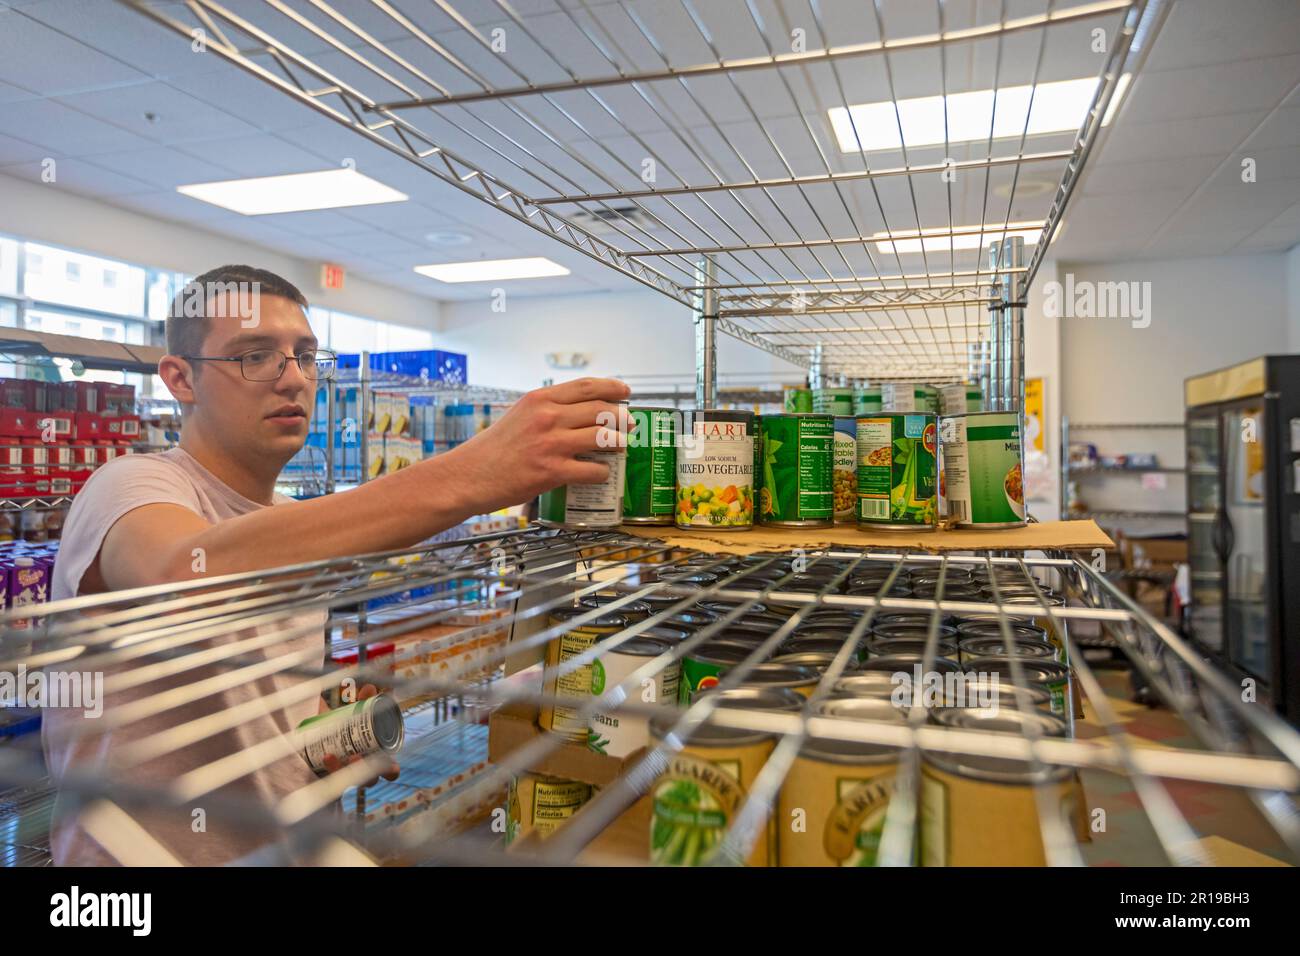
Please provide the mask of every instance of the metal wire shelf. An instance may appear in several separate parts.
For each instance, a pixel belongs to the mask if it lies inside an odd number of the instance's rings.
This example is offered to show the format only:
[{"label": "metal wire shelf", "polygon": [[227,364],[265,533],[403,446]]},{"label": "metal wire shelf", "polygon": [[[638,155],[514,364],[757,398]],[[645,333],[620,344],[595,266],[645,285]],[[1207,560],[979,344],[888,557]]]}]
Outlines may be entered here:
[{"label": "metal wire shelf", "polygon": [[[1021,302],[1057,230],[1114,98],[1147,0],[1035,1],[988,19],[984,5],[918,4],[910,11],[850,2],[778,3],[685,0],[643,8],[627,2],[597,9],[562,1],[547,13],[523,16],[504,0],[464,13],[448,0],[417,12],[384,0],[341,8],[323,0],[295,6],[279,0],[230,9],[215,0],[191,0],[175,15],[143,0],[121,1],[302,103],[518,221],[696,310],[720,330],[797,365],[809,366],[816,346],[820,373],[857,377],[956,381],[968,375],[990,333],[986,312]],[[1011,87],[1095,76],[1095,88],[1079,129],[1043,134],[1033,124],[1033,93],[1008,125]],[[985,136],[954,135],[947,100],[972,85],[999,91]],[[942,134],[924,142],[906,135],[899,103],[928,96],[942,103]],[[1028,262],[986,260],[984,248],[1025,232],[1041,236]],[[854,109],[874,100],[893,107],[878,126],[898,132],[877,143]],[[1092,31],[1099,26],[1108,37],[1099,49]]]},{"label": "metal wire shelf", "polygon": [[[798,571],[787,554],[762,554],[743,559],[680,550],[618,533],[555,532],[534,527],[451,543],[33,606],[1,617],[0,670],[55,668],[105,672],[106,700],[169,675],[174,681],[80,728],[78,734],[125,733],[112,768],[71,769],[60,781],[63,792],[101,809],[185,808],[200,800],[211,816],[263,833],[273,842],[255,856],[256,862],[285,862],[341,845],[362,846],[373,858],[431,862],[587,862],[599,838],[652,786],[677,740],[699,723],[774,733],[776,743],[728,828],[717,862],[743,860],[769,815],[804,740],[855,741],[898,750],[899,761],[880,848],[881,862],[907,864],[915,859],[920,765],[929,753],[963,754],[1026,761],[1032,766],[1102,769],[1129,776],[1169,861],[1206,863],[1204,852],[1167,790],[1167,781],[1188,780],[1243,788],[1292,854],[1300,856],[1294,797],[1300,790],[1300,737],[1265,708],[1243,702],[1239,688],[1082,560],[1067,555],[939,554],[846,548],[806,555],[807,567]],[[141,766],[296,701],[308,701],[345,678],[384,681],[405,697],[451,698],[470,711],[560,699],[514,681],[483,684],[483,669],[647,596],[661,598],[647,618],[608,636],[559,668],[572,671],[701,602],[722,602],[728,609],[604,694],[581,704],[580,715],[615,706],[632,713],[673,713],[675,733],[648,751],[544,843],[504,854],[496,833],[423,833],[419,821],[364,833],[316,814],[382,768],[374,757],[305,785],[270,804],[223,792],[223,784],[296,752],[292,739],[268,741],[164,781],[141,774]],[[1078,687],[1107,736],[1088,740],[951,729],[929,723],[927,708],[913,705],[906,723],[824,717],[813,709],[849,667],[857,645],[878,615],[902,610],[929,614],[923,670],[933,671],[942,616],[985,614],[1003,629],[1025,619],[1047,620],[1063,634]],[[723,687],[739,684],[818,607],[848,612],[856,623],[838,628],[842,644],[801,714],[716,706],[715,694],[701,694],[688,708],[674,711],[639,704],[627,693],[761,605],[779,609],[784,620],[724,677]],[[445,624],[468,611],[475,615],[447,640],[464,641],[513,630],[514,640],[445,675],[397,679],[360,653],[356,664],[323,667],[320,652],[273,655],[288,640],[318,631],[325,611],[348,636],[333,648],[365,648]],[[1198,751],[1132,747],[1070,628],[1087,622],[1112,639],[1203,745]],[[299,682],[269,698],[157,725],[159,714],[209,698],[214,684],[173,682],[198,667],[224,687],[264,673],[294,674]],[[504,783],[511,775],[542,768],[567,742],[557,735],[540,734],[481,773],[484,788]],[[20,738],[0,751],[0,785],[36,785],[45,773],[40,753]],[[1039,812],[1045,858],[1051,864],[1080,863],[1079,849],[1058,815]],[[896,581],[922,570],[938,572],[934,597],[888,597]],[[981,567],[990,578],[987,597],[947,599],[945,589]],[[596,593],[608,603],[557,623],[549,614]],[[873,592],[844,593],[842,583],[870,568],[881,585]],[[1023,605],[999,596],[1013,575],[1039,597]],[[146,835],[120,850],[133,862],[158,858]],[[676,581],[672,571],[710,572],[718,579],[695,585]],[[1051,605],[1048,593],[1070,595],[1070,606]],[[766,568],[770,577],[742,579]],[[375,601],[397,599],[379,611]]]}]

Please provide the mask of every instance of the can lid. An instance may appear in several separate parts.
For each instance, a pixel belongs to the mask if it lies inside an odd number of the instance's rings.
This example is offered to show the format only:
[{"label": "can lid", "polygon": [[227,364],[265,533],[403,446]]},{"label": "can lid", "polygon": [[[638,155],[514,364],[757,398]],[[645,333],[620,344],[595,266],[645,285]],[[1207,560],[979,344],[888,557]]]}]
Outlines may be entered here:
[{"label": "can lid", "polygon": [[[708,698],[716,707],[779,712],[797,712],[803,709],[804,698],[795,692],[784,687],[739,687],[720,690],[711,688],[700,695],[700,699]],[[688,731],[675,734],[684,745],[733,745],[758,742],[773,738],[775,733],[727,727],[706,720]],[[682,718],[682,711],[672,710],[650,718],[650,731],[657,740],[664,740]]]},{"label": "can lid", "polygon": [[827,654],[832,660],[840,653],[846,642],[843,638],[831,636],[823,637],[807,637],[800,635],[795,635],[783,644],[781,650],[784,652],[794,654],[808,652]]},{"label": "can lid", "polygon": [[[777,663],[801,665],[812,667],[819,670],[826,670],[835,660],[836,654],[820,651],[799,650],[777,654],[771,659],[771,663]],[[851,660],[849,664],[850,669],[856,667],[856,662]]]},{"label": "can lid", "polygon": [[741,422],[752,422],[755,417],[754,413],[748,411],[732,409],[702,408],[683,411],[683,417],[688,423],[695,420],[708,421]]},{"label": "can lid", "polygon": [[686,658],[699,662],[729,666],[741,663],[753,653],[754,648],[746,644],[722,641],[708,641],[686,653]]},{"label": "can lid", "polygon": [[622,642],[606,651],[606,654],[619,654],[642,657],[656,657],[668,650],[671,645],[667,642],[642,635]]},{"label": "can lid", "polygon": [[[904,673],[910,681],[916,669],[924,664],[923,655],[918,653],[897,653],[870,658],[861,664],[860,669],[864,671],[877,671],[889,674]],[[934,672],[958,673],[962,669],[957,663],[946,658],[937,657],[931,662]]]},{"label": "can lid", "polygon": [[[993,614],[984,618],[968,617],[962,619],[957,625],[957,632],[964,638],[989,637],[1003,637],[1001,619]],[[1018,622],[1007,622],[1007,630],[1013,638],[1035,639],[1041,641],[1045,640],[1045,630],[1037,626]]]},{"label": "can lid", "polygon": [[1050,685],[1060,683],[1068,678],[1069,671],[1067,667],[1055,661],[1034,659],[1016,658],[1003,655],[975,658],[965,663],[965,670],[998,674],[1001,679],[1014,680],[1014,671],[1017,663],[1024,680],[1035,683]]},{"label": "can lid", "polygon": [[[923,658],[927,643],[926,638],[900,637],[886,637],[872,637],[865,643],[869,653],[876,656],[887,656],[903,654],[913,654]],[[935,653],[938,658],[957,654],[958,647],[955,642],[943,639],[936,641]]]},{"label": "can lid", "polygon": [[[1042,737],[1064,737],[1067,729],[1064,721],[1052,714],[1037,710],[997,709],[954,709],[936,710],[933,715],[937,723],[949,728],[987,731],[1024,737],[1035,729]],[[1057,765],[1046,765],[1035,773],[1028,761],[966,754],[952,754],[927,750],[924,754],[924,761],[945,771],[997,783],[1026,784],[1061,781],[1070,775],[1070,768]]]},{"label": "can lid", "polygon": [[[820,673],[815,669],[807,666],[780,662],[765,662],[751,667],[742,679],[741,686],[767,686],[794,687],[814,685],[820,680]],[[722,670],[720,676],[725,676],[732,668]]]},{"label": "can lid", "polygon": [[400,748],[404,738],[404,725],[400,707],[395,699],[386,693],[375,696],[372,708],[372,724],[376,740],[384,751],[394,751]]},{"label": "can lid", "polygon": [[[907,708],[895,706],[891,700],[885,697],[848,696],[827,698],[813,705],[813,716],[896,724],[906,722]],[[802,755],[837,763],[890,762],[897,759],[899,749],[879,744],[828,737],[809,737],[801,749]]]},{"label": "can lid", "polygon": [[1037,707],[1050,708],[1051,694],[1042,685],[1025,685],[1017,686],[999,679],[999,675],[978,675],[973,672],[966,672],[960,681],[955,681],[941,708],[990,708],[1001,707],[1020,708],[1022,703],[1031,708]]},{"label": "can lid", "polygon": [[[618,595],[601,595],[597,594],[583,597],[579,602],[580,606],[589,609],[594,609],[602,607],[621,599]],[[622,615],[633,614],[648,614],[651,609],[649,605],[636,599],[620,605],[613,613]]]},{"label": "can lid", "polygon": [[[702,609],[723,614],[729,613],[739,607],[744,602],[729,602],[720,600],[700,601],[697,606]],[[761,615],[767,612],[767,607],[761,603],[756,603],[746,609],[741,620],[751,616]]]},{"label": "can lid", "polygon": [[642,632],[641,636],[671,643],[678,643],[692,637],[691,632],[675,628],[657,626],[649,628]]},{"label": "can lid", "polygon": [[[929,622],[922,624],[905,621],[887,621],[874,625],[871,629],[873,636],[880,638],[901,638],[924,641],[929,637]],[[956,628],[949,625],[940,624],[937,629],[938,636],[942,640],[953,640],[958,633]]]},{"label": "can lid", "polygon": [[1010,646],[1014,650],[1008,650],[1008,644],[999,634],[969,637],[961,641],[959,646],[963,654],[975,657],[998,657],[1015,656],[1039,659],[1055,659],[1056,648],[1038,636],[1028,637],[1013,636]]},{"label": "can lid", "polygon": [[697,610],[692,610],[673,614],[662,619],[656,623],[677,627],[684,627],[690,629],[698,629],[714,623],[718,620],[718,616],[712,612]]},{"label": "can lid", "polygon": [[[576,627],[588,627],[621,629],[627,627],[628,621],[622,614],[601,614],[592,620],[586,621]],[[551,618],[560,621],[565,621],[580,616],[589,614],[595,609],[586,607],[562,607],[551,610],[550,614]]]}]

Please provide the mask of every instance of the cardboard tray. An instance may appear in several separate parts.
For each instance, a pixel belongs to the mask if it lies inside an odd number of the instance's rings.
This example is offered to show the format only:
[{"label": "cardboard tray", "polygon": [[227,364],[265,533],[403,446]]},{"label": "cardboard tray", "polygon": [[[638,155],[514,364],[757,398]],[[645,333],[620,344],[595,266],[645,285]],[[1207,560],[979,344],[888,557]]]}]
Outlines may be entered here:
[{"label": "cardboard tray", "polygon": [[762,551],[819,550],[833,545],[895,549],[907,548],[937,552],[993,549],[1030,551],[1114,549],[1114,543],[1093,520],[1079,520],[1039,522],[1012,529],[994,530],[942,529],[932,532],[864,531],[852,525],[838,525],[830,528],[796,529],[759,527],[746,531],[716,531],[708,529],[685,531],[663,526],[622,525],[619,530],[623,533],[647,539],[661,540],[675,547],[741,555]]},{"label": "cardboard tray", "polygon": [[[623,758],[596,753],[576,742],[565,741],[552,749],[543,760],[527,768],[529,772],[602,786],[607,786],[644,755],[644,747]],[[538,725],[538,707],[532,704],[511,702],[503,705],[489,716],[489,762],[501,763],[512,752],[530,744],[544,733]]]}]

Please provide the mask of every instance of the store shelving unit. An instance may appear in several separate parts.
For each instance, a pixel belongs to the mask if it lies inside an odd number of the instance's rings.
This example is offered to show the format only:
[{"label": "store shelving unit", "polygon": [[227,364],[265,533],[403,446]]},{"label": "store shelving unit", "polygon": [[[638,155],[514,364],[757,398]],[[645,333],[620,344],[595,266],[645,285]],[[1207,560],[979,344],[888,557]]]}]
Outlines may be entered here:
[{"label": "store shelving unit", "polygon": [[[559,2],[550,18],[525,19],[503,0],[493,9],[505,34],[457,12],[454,0],[415,15],[383,0],[342,10],[324,0],[294,6],[275,0],[231,10],[214,0],[191,0],[181,9],[120,1],[301,103],[510,217],[693,309],[696,333],[696,404],[717,402],[716,335],[728,334],[826,378],[943,382],[978,377],[992,410],[1022,409],[1025,295],[1055,235],[1109,110],[1137,31],[1152,28],[1159,2],[1029,3],[1014,19],[972,20],[942,2],[897,30],[876,4],[811,4],[796,17],[781,3],[770,23],[754,2],[679,0],[648,12],[629,3],[595,9]],[[730,602],[731,609],[583,709],[611,703],[761,603],[783,607],[789,616],[726,680],[738,683],[818,606],[857,615],[813,697],[825,697],[878,613],[907,609],[930,613],[925,668],[933,666],[942,614],[985,613],[1004,626],[1034,616],[1064,631],[1085,624],[1112,639],[1202,743],[1199,750],[1133,748],[1079,647],[1069,642],[1076,682],[1106,735],[1092,740],[951,731],[929,724],[918,706],[905,725],[717,708],[707,694],[678,714],[678,732],[704,722],[775,732],[780,740],[725,836],[720,860],[743,860],[807,737],[895,746],[901,759],[879,852],[887,864],[914,860],[921,762],[938,750],[1110,771],[1129,777],[1168,861],[1206,863],[1206,855],[1166,786],[1187,779],[1242,788],[1291,854],[1300,856],[1293,794],[1300,790],[1300,737],[1265,709],[1242,703],[1240,690],[1083,560],[1064,553],[927,553],[865,546],[823,548],[808,559],[836,572],[813,589],[799,583],[786,554],[756,554],[743,563],[617,532],[580,534],[532,528],[383,555],[354,557],[44,607],[26,661],[73,660],[184,664],[187,648],[254,623],[293,631],[302,610],[345,612],[405,590],[436,585],[464,608],[506,612],[504,617],[462,629],[466,639],[507,627],[517,638],[492,659],[543,644],[601,611],[552,624],[548,614],[596,592],[614,596],[609,611],[649,595],[677,600],[561,666],[569,671],[706,599]],[[1089,69],[1099,80],[1080,128],[1056,138],[1014,134],[956,146],[947,139],[928,148],[905,145],[897,103],[911,95],[947,95],[955,71],[993,64],[990,87],[1047,81],[1099,25],[1107,31],[1108,49]],[[884,569],[892,583],[919,569],[1001,568],[1023,573],[1039,605],[944,599],[945,576],[934,599],[842,593],[841,583],[865,567]],[[673,736],[641,757],[528,858],[543,863],[585,862],[650,785],[672,749]],[[208,812],[300,835],[300,845],[359,839],[354,827],[313,818],[372,771],[366,761],[293,794],[293,809],[211,799]],[[422,832],[418,822],[369,834],[364,847],[376,857],[433,862],[504,861],[497,834]],[[403,693],[455,699],[474,709],[546,700],[537,690],[508,681],[470,688],[455,675],[397,682]],[[865,76],[887,86],[899,137],[894,149],[877,152],[852,112]],[[63,786],[129,806],[176,804],[176,795],[108,777],[72,776]],[[491,765],[485,783],[544,767],[565,742],[546,733]],[[396,622],[373,624],[360,613],[355,646],[396,638],[448,619],[451,609],[416,609]],[[1017,184],[1046,170],[1055,184],[1032,226],[1043,238],[1026,254]],[[1047,862],[1080,863],[1079,849],[1058,815],[1039,814]],[[285,665],[301,677],[304,700],[345,676],[378,677],[360,663],[330,672],[307,660]],[[0,750],[0,783],[29,784],[40,771],[30,752]],[[902,84],[894,69],[914,56],[931,57],[928,89]],[[821,121],[827,106],[846,111],[850,149],[836,150]],[[721,574],[699,591],[676,586],[663,572],[682,567]],[[212,796],[221,770],[200,766],[187,781],[190,791]],[[761,566],[781,574],[748,588],[739,573]],[[250,664],[235,643],[221,665],[235,672]],[[248,766],[293,752],[290,745],[248,757]],[[1059,608],[1046,602],[1046,584],[1073,603]],[[504,34],[516,55],[500,56],[492,44]],[[220,713],[205,720],[214,733],[231,718]],[[808,42],[789,48],[795,30]]]},{"label": "store shelving unit", "polygon": [[1061,422],[1061,442],[1059,454],[1062,495],[1062,517],[1090,518],[1110,524],[1135,521],[1148,526],[1155,522],[1177,521],[1184,518],[1184,511],[1171,509],[1121,508],[1073,509],[1069,500],[1070,482],[1077,480],[1096,479],[1102,481],[1112,478],[1137,476],[1150,473],[1173,475],[1188,475],[1186,466],[1127,467],[1099,466],[1084,468],[1072,467],[1069,450],[1074,434],[1082,432],[1122,433],[1132,431],[1140,433],[1159,432],[1174,432],[1181,435],[1184,423],[1156,422],[1105,423],[1073,423],[1063,416]]}]

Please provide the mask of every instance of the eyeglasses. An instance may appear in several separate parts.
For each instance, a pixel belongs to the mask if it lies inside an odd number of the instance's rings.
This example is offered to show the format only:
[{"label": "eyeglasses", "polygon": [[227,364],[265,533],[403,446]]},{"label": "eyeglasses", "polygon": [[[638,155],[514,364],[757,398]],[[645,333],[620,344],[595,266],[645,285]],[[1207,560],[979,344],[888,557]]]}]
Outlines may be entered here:
[{"label": "eyeglasses", "polygon": [[242,377],[251,382],[264,382],[277,381],[283,373],[289,358],[294,358],[302,374],[309,380],[332,380],[337,364],[337,355],[328,349],[309,349],[290,356],[273,349],[254,349],[236,356],[226,357],[180,356],[188,361],[239,362]]}]

